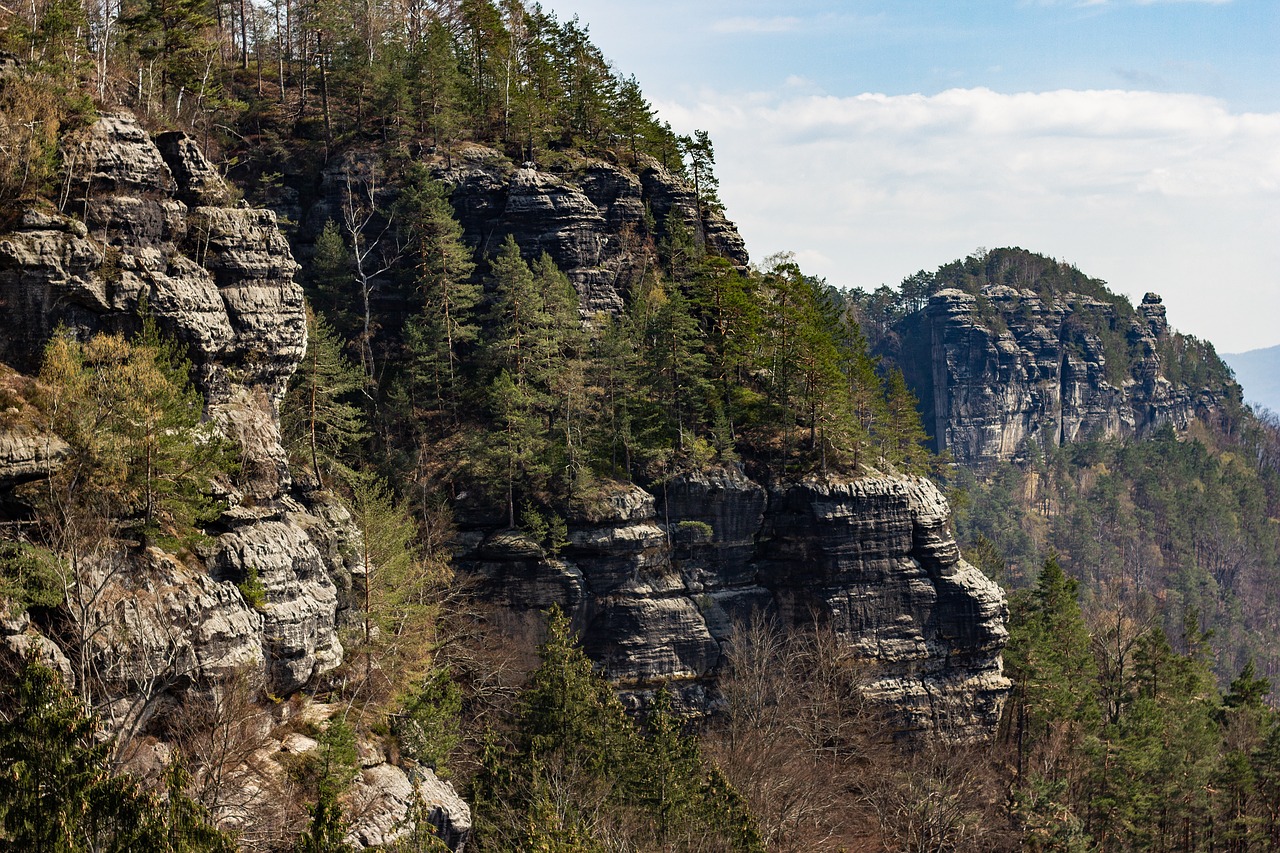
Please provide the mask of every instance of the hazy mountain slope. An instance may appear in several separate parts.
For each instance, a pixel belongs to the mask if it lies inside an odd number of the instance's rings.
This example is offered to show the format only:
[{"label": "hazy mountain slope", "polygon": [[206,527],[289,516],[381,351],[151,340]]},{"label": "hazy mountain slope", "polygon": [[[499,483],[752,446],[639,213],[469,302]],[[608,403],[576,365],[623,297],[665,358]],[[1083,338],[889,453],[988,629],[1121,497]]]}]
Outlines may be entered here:
[{"label": "hazy mountain slope", "polygon": [[1252,404],[1258,404],[1274,411],[1280,411],[1280,345],[1258,349],[1241,353],[1223,354],[1222,358],[1233,369],[1237,380],[1243,388],[1245,400]]}]

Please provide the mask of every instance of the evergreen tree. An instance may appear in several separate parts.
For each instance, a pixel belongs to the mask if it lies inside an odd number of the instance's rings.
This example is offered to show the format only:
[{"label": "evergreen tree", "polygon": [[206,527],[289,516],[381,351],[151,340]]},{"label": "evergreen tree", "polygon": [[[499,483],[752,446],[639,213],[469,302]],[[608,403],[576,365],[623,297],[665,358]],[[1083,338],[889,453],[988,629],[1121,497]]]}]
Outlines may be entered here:
[{"label": "evergreen tree", "polygon": [[307,350],[302,362],[292,379],[281,412],[281,429],[288,446],[310,466],[317,484],[323,485],[335,476],[345,479],[351,476],[352,453],[368,435],[361,409],[349,401],[365,388],[364,376],[344,358],[336,332],[308,306],[306,311],[307,329]]},{"label": "evergreen tree", "polygon": [[120,22],[128,40],[152,74],[158,73],[158,81],[153,76],[143,92],[142,75],[139,76],[139,99],[149,103],[156,93],[153,87],[158,88],[161,102],[167,108],[173,101],[175,113],[181,113],[183,95],[190,92],[194,98],[204,99],[211,95],[209,70],[217,53],[217,46],[209,35],[214,21],[204,0],[147,0],[123,17]]},{"label": "evergreen tree", "polygon": [[462,231],[447,200],[447,187],[431,180],[424,167],[414,166],[410,171],[398,203],[401,221],[406,223],[417,268],[417,288],[422,300],[422,310],[406,324],[405,335],[409,361],[405,369],[417,406],[425,411],[445,414],[457,425],[464,390],[463,361],[465,350],[475,342],[478,328],[474,314],[481,297],[481,287],[470,280],[474,269],[470,250],[462,241]]},{"label": "evergreen tree", "polygon": [[699,324],[692,314],[689,302],[678,286],[653,286],[637,301],[634,313],[641,344],[639,350],[643,373],[642,378],[650,392],[650,411],[642,428],[646,434],[642,439],[654,450],[670,448],[678,455],[686,455],[696,450],[699,436],[708,420],[708,405],[715,397]]},{"label": "evergreen tree", "polygon": [[491,264],[495,290],[490,323],[493,333],[488,348],[489,367],[498,373],[489,386],[489,406],[498,430],[476,450],[476,469],[483,481],[505,492],[509,522],[514,526],[517,497],[546,504],[555,498],[572,498],[583,486],[588,472],[584,443],[586,408],[582,355],[586,347],[578,317],[576,292],[546,254],[535,261],[532,269],[522,258],[514,239],[509,236]]},{"label": "evergreen tree", "polygon": [[620,136],[630,153],[633,167],[639,164],[639,151],[655,122],[651,106],[644,96],[634,75],[618,81],[616,99],[611,112],[618,124]]},{"label": "evergreen tree", "polygon": [[707,131],[703,130],[695,130],[693,137],[684,137],[681,141],[683,151],[693,183],[695,198],[698,205],[697,214],[700,222],[709,211],[719,211],[722,206],[717,194],[718,182],[713,171],[715,161],[714,148]]},{"label": "evergreen tree", "polygon": [[1055,556],[1044,561],[1034,589],[1015,596],[1011,609],[1010,639],[1006,651],[1007,668],[1017,686],[1006,709],[1007,729],[1016,749],[1018,778],[1015,793],[1017,818],[1031,838],[1044,838],[1046,822],[1051,827],[1050,838],[1063,829],[1076,844],[1080,787],[1083,783],[1082,753],[1090,739],[1096,736],[1100,720],[1097,699],[1097,676],[1088,633],[1078,602],[1079,583],[1063,572]]},{"label": "evergreen tree", "polygon": [[925,446],[928,437],[920,421],[918,410],[918,401],[907,384],[900,369],[894,367],[889,373],[885,388],[885,415],[878,435],[882,457],[908,472],[923,473],[927,468],[928,452]]},{"label": "evergreen tree", "polygon": [[700,839],[721,837],[730,842],[730,850],[763,851],[764,847],[753,819],[742,798],[716,768],[707,766],[696,738],[684,731],[684,721],[672,712],[671,694],[665,689],[659,691],[646,715],[642,736],[637,740],[634,753],[627,766],[632,801],[651,817],[652,837],[665,849],[693,847]]},{"label": "evergreen tree", "polygon": [[691,229],[679,208],[672,206],[663,219],[658,244],[658,252],[669,278],[674,282],[685,282],[692,278],[704,257],[704,249],[699,240],[699,234]]},{"label": "evergreen tree", "polygon": [[853,457],[851,463],[855,471],[863,463],[865,454],[872,446],[872,436],[878,432],[888,415],[882,382],[876,368],[877,360],[870,355],[866,337],[858,323],[846,314],[839,325],[841,369],[844,379],[844,394],[848,413],[852,420]]},{"label": "evergreen tree", "polygon": [[719,773],[705,765],[695,739],[683,733],[680,721],[670,712],[669,699],[660,699],[649,719],[647,736],[641,735],[627,717],[612,687],[598,674],[572,637],[568,618],[556,607],[549,614],[547,639],[539,648],[541,662],[519,694],[513,735],[505,745],[493,737],[481,749],[481,768],[473,784],[479,849],[561,850],[572,851],[614,849],[619,842],[642,849],[656,842],[668,849],[729,849],[755,851],[764,850],[743,801]]},{"label": "evergreen tree", "polygon": [[588,386],[594,390],[598,406],[597,417],[593,420],[588,438],[593,464],[598,472],[612,478],[631,480],[633,471],[633,458],[637,451],[634,422],[640,404],[635,398],[641,383],[637,375],[638,356],[635,335],[628,317],[611,317],[595,337],[588,367]]},{"label": "evergreen tree", "polygon": [[461,122],[460,103],[463,79],[459,69],[452,38],[444,22],[434,16],[427,24],[423,39],[411,45],[409,77],[418,84],[414,87],[418,101],[418,124],[420,133],[429,133],[434,147],[446,145],[453,140]]},{"label": "evergreen tree", "polygon": [[331,219],[326,221],[316,240],[310,270],[315,296],[314,303],[319,306],[321,315],[331,318],[346,337],[353,334],[359,324],[356,315],[352,310],[352,257],[337,223]]},{"label": "evergreen tree", "polygon": [[200,809],[184,795],[181,769],[170,770],[167,805],[141,790],[133,778],[109,774],[112,741],[100,737],[97,721],[85,715],[79,701],[62,685],[56,673],[30,656],[5,691],[4,704],[10,711],[0,725],[0,840],[5,849],[59,853],[153,850],[162,853],[229,853],[235,848],[230,839],[213,829]]}]

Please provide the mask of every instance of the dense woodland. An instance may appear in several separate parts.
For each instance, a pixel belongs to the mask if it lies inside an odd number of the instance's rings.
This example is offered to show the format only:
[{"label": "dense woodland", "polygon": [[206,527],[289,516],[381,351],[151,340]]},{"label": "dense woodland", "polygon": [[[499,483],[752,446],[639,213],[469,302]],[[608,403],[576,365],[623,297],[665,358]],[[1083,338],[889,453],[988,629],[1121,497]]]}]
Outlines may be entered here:
[{"label": "dense woodland", "polygon": [[[618,316],[583,318],[573,286],[547,256],[525,257],[511,240],[484,257],[464,242],[448,194],[422,162],[464,144],[489,145],[514,161],[567,170],[591,157],[634,166],[648,158],[688,180],[702,216],[717,211],[713,142],[702,132],[682,137],[655,117],[635,80],[610,67],[582,24],[513,2],[81,2],[39,0],[0,12],[0,48],[16,59],[0,82],[0,219],[34,203],[57,204],[69,140],[98,113],[126,105],[155,129],[186,129],[252,203],[287,208],[314,193],[322,169],[348,151],[377,147],[384,189],[316,230],[289,222],[310,304],[307,351],[281,411],[297,481],[349,508],[371,567],[359,623],[348,626],[346,662],[317,693],[349,710],[312,734],[321,748],[289,769],[290,794],[250,828],[220,833],[211,824],[235,793],[221,761],[252,754],[254,736],[241,722],[264,697],[237,694],[218,708],[185,708],[173,718],[175,757],[163,779],[133,776],[129,719],[114,719],[86,661],[67,685],[33,658],[4,680],[0,714],[0,848],[19,850],[345,850],[357,734],[389,738],[400,755],[452,778],[477,812],[471,850],[1260,850],[1280,847],[1280,720],[1267,704],[1274,654],[1280,447],[1275,423],[1239,411],[1227,426],[1135,444],[1081,443],[978,478],[931,456],[904,376],[875,354],[932,291],[1009,279],[1052,298],[1069,289],[1133,312],[1132,306],[1074,270],[984,266],[978,256],[873,292],[838,293],[782,255],[746,270],[708,253],[695,220],[648,221],[637,239],[652,258]],[[641,720],[630,717],[578,648],[562,613],[531,625],[480,603],[449,565],[453,498],[468,491],[471,513],[523,530],[554,553],[571,518],[613,480],[652,486],[681,470],[730,461],[774,482],[810,473],[931,472],[948,479],[967,555],[1013,592],[1007,665],[1016,685],[995,743],[893,746],[858,690],[871,673],[821,628],[784,636],[766,618],[736,627],[716,713],[701,722],[678,719],[661,693]],[[87,623],[56,615],[93,606],[66,578],[84,553],[195,549],[236,471],[236,450],[205,427],[184,354],[145,318],[136,336],[53,337],[37,378],[0,374],[6,417],[32,418],[68,441],[68,465],[20,497],[40,523],[30,541],[0,545],[0,588],[9,610],[68,627]],[[1222,380],[1212,349],[1185,339],[1169,359],[1189,382]],[[418,832],[397,849],[439,849],[429,832]],[[251,605],[264,591],[252,575],[239,590]]]}]

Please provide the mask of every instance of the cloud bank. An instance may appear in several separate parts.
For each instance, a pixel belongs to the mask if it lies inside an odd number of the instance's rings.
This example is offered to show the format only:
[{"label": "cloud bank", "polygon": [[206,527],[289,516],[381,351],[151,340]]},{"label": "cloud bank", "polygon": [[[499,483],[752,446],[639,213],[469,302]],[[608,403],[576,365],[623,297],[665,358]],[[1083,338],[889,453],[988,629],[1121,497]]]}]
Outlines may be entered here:
[{"label": "cloud bank", "polygon": [[[924,95],[836,97],[788,90],[745,96],[707,92],[690,102],[658,104],[662,114],[680,129],[709,129],[715,142],[724,200],[758,258],[777,250],[794,250],[806,268],[838,285],[873,287],[968,254],[979,247],[1018,245],[1072,262],[1137,298],[1149,289],[1164,294],[1174,324],[1232,351],[1267,345],[1280,338],[1280,225],[1280,114],[1233,113],[1218,100],[1196,95],[1116,90],[1001,94],[983,87]],[[1222,299],[1229,283],[1233,302]]]}]

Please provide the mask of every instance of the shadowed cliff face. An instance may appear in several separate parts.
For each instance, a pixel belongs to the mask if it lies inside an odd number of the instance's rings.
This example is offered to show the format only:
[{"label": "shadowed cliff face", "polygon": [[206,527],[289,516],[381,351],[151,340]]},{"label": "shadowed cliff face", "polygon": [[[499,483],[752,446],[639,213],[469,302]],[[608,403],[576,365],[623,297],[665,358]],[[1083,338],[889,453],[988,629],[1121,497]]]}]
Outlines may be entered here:
[{"label": "shadowed cliff face", "polygon": [[721,661],[721,648],[735,626],[759,612],[775,616],[784,628],[826,624],[869,665],[870,693],[897,736],[940,730],[961,741],[993,735],[1009,684],[1002,674],[1001,651],[1006,639],[1007,604],[999,588],[962,559],[948,529],[949,507],[934,485],[926,479],[877,477],[845,482],[814,479],[768,490],[731,467],[676,477],[654,496],[636,487],[620,487],[594,521],[579,520],[563,553],[553,559],[522,535],[508,531],[489,535],[476,543],[463,562],[486,578],[494,595],[517,609],[541,609],[558,602],[575,616],[588,652],[624,690],[644,690],[667,684],[691,706],[705,706]]},{"label": "shadowed cliff face", "polygon": [[[1198,387],[1169,380],[1161,349],[1171,336],[1159,296],[1148,293],[1132,318],[1118,317],[1115,306],[1084,295],[1069,295],[1048,306],[1033,291],[989,284],[977,296],[954,288],[935,293],[924,310],[904,320],[899,361],[920,402],[925,426],[935,438],[937,451],[948,451],[959,464],[977,466],[1021,458],[1030,442],[1049,448],[1083,439],[1142,437],[1167,424],[1183,430],[1196,418],[1216,417],[1232,390],[1221,387]],[[1111,364],[1100,333],[1112,336]]]},{"label": "shadowed cliff face", "polygon": [[619,313],[623,308],[623,293],[643,275],[646,256],[639,242],[653,229],[660,229],[671,212],[688,227],[697,244],[743,268],[749,263],[745,246],[735,227],[718,213],[698,207],[692,188],[653,160],[644,157],[636,171],[596,160],[569,174],[556,174],[530,167],[515,168],[489,150],[477,148],[437,170],[440,179],[455,188],[451,199],[468,241],[486,255],[496,251],[507,234],[513,235],[527,258],[546,251],[576,287],[585,317],[598,312]]},{"label": "shadowed cliff face", "polygon": [[[691,186],[650,158],[642,157],[635,170],[600,160],[585,161],[572,171],[563,172],[516,164],[493,149],[472,145],[427,159],[434,177],[453,188],[450,199],[467,243],[484,259],[497,252],[507,235],[513,236],[527,260],[546,252],[576,287],[583,316],[623,311],[623,294],[644,275],[653,255],[646,244],[660,239],[669,213],[685,225],[696,245],[709,254],[725,258],[736,267],[745,268],[749,261],[745,245],[735,226],[719,212],[698,204]],[[375,180],[379,172],[375,152],[353,151],[335,159],[323,172],[317,200],[308,210],[290,209],[287,214],[304,222],[310,236],[319,234],[326,220],[341,222],[347,191],[367,192],[372,181],[379,189],[374,195],[385,209],[394,201],[394,190]],[[402,310],[388,302],[383,311]]]}]

